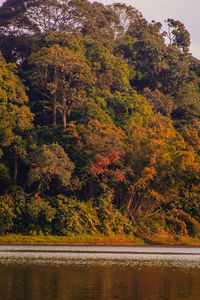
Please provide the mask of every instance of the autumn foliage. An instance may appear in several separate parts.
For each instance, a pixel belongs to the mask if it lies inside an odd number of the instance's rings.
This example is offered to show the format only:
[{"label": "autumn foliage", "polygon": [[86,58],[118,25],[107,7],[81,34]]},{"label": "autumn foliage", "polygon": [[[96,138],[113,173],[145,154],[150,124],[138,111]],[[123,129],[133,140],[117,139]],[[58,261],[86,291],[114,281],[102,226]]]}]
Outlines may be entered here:
[{"label": "autumn foliage", "polygon": [[30,233],[39,232],[63,235],[74,233],[134,233],[149,239],[154,238],[160,234],[200,236],[200,89],[200,61],[189,53],[190,35],[181,22],[171,19],[167,20],[168,31],[164,31],[161,24],[154,21],[148,22],[136,8],[124,4],[102,5],[96,2],[82,1],[27,1],[25,6],[21,0],[12,1],[6,0],[0,11],[0,233],[17,232]]}]

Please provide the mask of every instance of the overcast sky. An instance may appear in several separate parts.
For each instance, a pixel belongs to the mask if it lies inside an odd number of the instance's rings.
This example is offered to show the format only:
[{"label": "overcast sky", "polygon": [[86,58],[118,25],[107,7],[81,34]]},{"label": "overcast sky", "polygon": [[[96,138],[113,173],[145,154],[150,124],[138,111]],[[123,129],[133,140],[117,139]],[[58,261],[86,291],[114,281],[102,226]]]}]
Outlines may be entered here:
[{"label": "overcast sky", "polygon": [[[133,6],[139,10],[148,21],[154,20],[163,23],[168,18],[172,18],[181,21],[185,26],[188,31],[189,31],[191,40],[191,45],[190,52],[196,57],[200,58],[200,34],[199,30],[200,26],[200,0],[115,0],[117,1],[109,0],[100,0],[96,1],[106,4],[110,4],[114,2],[119,2],[128,4]],[[0,0],[1,5],[6,0]]]}]

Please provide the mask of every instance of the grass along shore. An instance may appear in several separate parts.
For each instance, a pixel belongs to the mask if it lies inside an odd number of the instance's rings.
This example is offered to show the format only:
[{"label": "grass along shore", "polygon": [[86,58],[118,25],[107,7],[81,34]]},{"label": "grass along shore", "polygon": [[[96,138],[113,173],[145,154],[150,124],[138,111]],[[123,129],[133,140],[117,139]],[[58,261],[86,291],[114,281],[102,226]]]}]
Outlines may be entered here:
[{"label": "grass along shore", "polygon": [[86,234],[78,235],[63,236],[45,235],[42,234],[38,235],[29,235],[11,234],[8,234],[0,236],[0,244],[3,245],[7,244],[14,245],[28,244],[35,245],[145,245],[146,243],[140,238],[135,237],[134,235],[111,235],[107,236],[105,235],[90,235]]},{"label": "grass along shore", "polygon": [[0,236],[0,245],[88,245],[92,245],[123,246],[132,246],[157,245],[171,245],[169,246],[175,245],[179,246],[183,245],[192,246],[200,246],[200,239],[193,238],[186,236],[165,236],[161,237],[157,240],[150,240],[148,241],[141,238],[138,238],[133,235],[117,235],[113,234],[108,236],[104,235],[90,235],[86,234],[78,235],[63,236],[45,235],[42,234],[38,235],[29,235],[11,234],[8,234]]}]

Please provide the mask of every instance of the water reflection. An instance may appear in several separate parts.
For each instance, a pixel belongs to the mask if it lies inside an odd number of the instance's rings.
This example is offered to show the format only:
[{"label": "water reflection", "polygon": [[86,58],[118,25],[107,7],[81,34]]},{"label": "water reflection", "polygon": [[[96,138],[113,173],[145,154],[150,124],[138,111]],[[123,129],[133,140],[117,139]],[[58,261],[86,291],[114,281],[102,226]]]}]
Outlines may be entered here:
[{"label": "water reflection", "polygon": [[[123,247],[127,249],[122,253],[122,247],[100,247],[99,251],[97,254],[98,247],[90,249],[86,253],[86,247],[44,247],[11,247],[0,246],[0,299],[5,300],[80,300],[111,300],[115,299],[128,300],[180,300],[184,299],[191,300],[199,300],[200,290],[200,248],[174,248],[174,253],[180,253],[167,255],[166,248],[155,248],[149,247],[145,248],[138,247]],[[171,247],[169,253],[172,253],[173,249]],[[139,248],[142,254],[136,249]]]}]

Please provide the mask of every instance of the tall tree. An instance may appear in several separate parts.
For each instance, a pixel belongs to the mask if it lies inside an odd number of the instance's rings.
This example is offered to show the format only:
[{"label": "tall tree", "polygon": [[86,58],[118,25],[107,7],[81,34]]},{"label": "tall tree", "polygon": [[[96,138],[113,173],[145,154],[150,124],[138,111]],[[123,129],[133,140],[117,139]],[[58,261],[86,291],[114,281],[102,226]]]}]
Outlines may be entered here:
[{"label": "tall tree", "polygon": [[53,125],[55,126],[57,122],[57,110],[61,111],[63,124],[64,128],[66,128],[66,116],[70,117],[71,110],[81,102],[84,98],[84,89],[93,82],[94,78],[92,75],[90,68],[87,64],[84,57],[81,53],[76,53],[70,50],[66,47],[61,47],[56,44],[49,48],[42,48],[39,52],[31,54],[30,61],[33,65],[31,80],[32,84],[39,92],[52,101],[53,111]]},{"label": "tall tree", "polygon": [[7,0],[1,8],[0,11],[1,21],[0,25],[7,31],[18,32],[18,33],[23,32],[28,30],[29,34],[38,32],[43,33],[51,31],[65,32],[73,30],[71,28],[78,26],[79,22],[78,22],[80,15],[78,11],[78,7],[84,2],[84,3],[89,1],[85,0],[82,1],[78,0],[73,1],[69,0]]},{"label": "tall tree", "polygon": [[0,56],[0,125],[0,150],[1,156],[5,150],[11,147],[16,154],[14,158],[13,175],[15,183],[17,179],[17,161],[20,156],[20,151],[14,151],[14,147],[19,147],[23,148],[22,135],[23,131],[30,129],[32,125],[33,115],[27,105],[28,103],[28,98],[26,94],[24,85],[22,83],[16,73],[17,70],[15,65],[6,63],[2,56]]},{"label": "tall tree", "polygon": [[182,52],[188,52],[190,44],[190,35],[188,31],[185,28],[184,24],[179,21],[169,18],[166,20],[168,27],[168,31],[166,31],[165,30],[164,35],[168,37],[169,41],[169,44],[172,45],[176,46],[181,49],[184,51]]},{"label": "tall tree", "polygon": [[116,38],[120,38],[124,33],[126,33],[130,26],[130,25],[135,23],[139,20],[143,19],[142,16],[142,14],[135,8],[131,6],[127,6],[126,4],[117,3],[113,3],[110,7],[111,7],[118,17],[118,23],[116,24],[113,24],[113,28],[115,29],[115,36]]},{"label": "tall tree", "polygon": [[83,20],[85,20],[84,10],[86,13],[88,9],[83,7],[91,6],[91,3],[86,0],[34,0],[7,0],[0,9],[0,48],[8,61],[22,62],[20,61],[23,60],[24,51],[26,52],[29,42],[29,38],[35,35],[42,35],[51,31],[55,32],[70,33],[68,32],[80,31],[83,25]]}]

